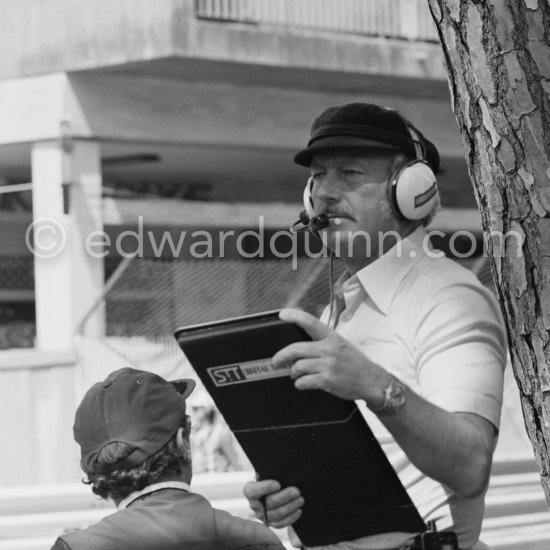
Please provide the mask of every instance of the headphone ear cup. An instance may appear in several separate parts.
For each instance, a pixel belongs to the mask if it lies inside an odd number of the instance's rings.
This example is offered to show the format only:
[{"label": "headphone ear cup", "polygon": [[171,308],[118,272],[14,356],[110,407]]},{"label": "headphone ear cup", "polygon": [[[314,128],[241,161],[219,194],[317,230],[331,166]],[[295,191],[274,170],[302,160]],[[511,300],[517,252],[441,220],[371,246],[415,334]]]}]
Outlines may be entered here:
[{"label": "headphone ear cup", "polygon": [[416,221],[424,218],[437,206],[439,199],[436,178],[431,168],[425,161],[419,160],[414,160],[407,163],[398,170],[392,177],[390,181],[390,199],[395,210],[404,220]]},{"label": "headphone ear cup", "polygon": [[303,203],[304,209],[309,219],[311,219],[315,214],[312,196],[312,190],[314,182],[313,178],[310,177],[307,182],[303,194]]}]

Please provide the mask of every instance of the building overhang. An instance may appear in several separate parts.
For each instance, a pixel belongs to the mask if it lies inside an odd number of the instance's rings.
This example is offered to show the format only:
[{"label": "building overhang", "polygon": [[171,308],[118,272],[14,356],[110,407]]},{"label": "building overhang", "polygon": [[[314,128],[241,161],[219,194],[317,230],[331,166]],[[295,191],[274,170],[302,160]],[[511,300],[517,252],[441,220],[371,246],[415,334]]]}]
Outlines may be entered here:
[{"label": "building overhang", "polygon": [[[0,163],[3,176],[18,182],[30,179],[30,154],[33,142],[49,140],[94,140],[101,144],[104,182],[160,182],[212,187],[215,193],[202,197],[214,200],[295,200],[308,174],[307,170],[294,164],[293,156],[307,141],[310,122],[328,106],[363,100],[389,105],[402,111],[437,145],[443,159],[441,179],[442,188],[456,189],[468,181],[460,141],[448,99],[418,98],[412,100],[402,85],[381,95],[299,88],[285,88],[263,85],[242,85],[234,82],[197,80],[193,81],[102,71],[86,71],[70,74],[61,73],[0,82]],[[139,162],[144,157],[157,158],[159,162]],[[138,161],[124,163],[124,158]]]},{"label": "building overhang", "polygon": [[[409,40],[400,35],[388,36],[385,26],[366,19],[363,25],[344,25],[340,32],[315,25],[324,7],[310,8],[311,27],[300,26],[291,14],[277,24],[265,17],[241,17],[239,21],[215,20],[216,14],[206,19],[194,0],[112,2],[108,0],[52,0],[45,2],[19,0],[4,6],[0,23],[0,38],[11,55],[0,57],[0,78],[16,78],[64,71],[69,72],[102,69],[129,72],[135,71],[155,77],[217,79],[235,80],[235,72],[239,73],[243,83],[277,85],[307,86],[336,87],[341,90],[364,89],[360,76],[435,81],[427,93],[445,92],[446,74],[443,67],[441,49],[437,41]],[[419,2],[408,3],[424,11],[416,18],[429,19],[429,10]],[[354,16],[351,6],[338,6],[339,15]],[[387,7],[372,5],[388,19]],[[397,19],[406,20],[408,13],[394,14]],[[403,25],[415,24],[409,18]],[[369,37],[368,32],[379,33]]]}]

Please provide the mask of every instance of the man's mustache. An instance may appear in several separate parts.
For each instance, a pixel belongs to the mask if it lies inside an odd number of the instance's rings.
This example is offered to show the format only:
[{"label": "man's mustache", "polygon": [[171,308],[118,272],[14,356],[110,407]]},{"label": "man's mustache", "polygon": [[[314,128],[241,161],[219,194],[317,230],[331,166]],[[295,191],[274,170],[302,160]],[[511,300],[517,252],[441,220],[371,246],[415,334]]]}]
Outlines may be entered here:
[{"label": "man's mustache", "polygon": [[342,209],[333,208],[327,207],[323,207],[320,211],[318,215],[322,215],[328,218],[346,218],[351,220],[356,221],[354,216],[350,213]]}]

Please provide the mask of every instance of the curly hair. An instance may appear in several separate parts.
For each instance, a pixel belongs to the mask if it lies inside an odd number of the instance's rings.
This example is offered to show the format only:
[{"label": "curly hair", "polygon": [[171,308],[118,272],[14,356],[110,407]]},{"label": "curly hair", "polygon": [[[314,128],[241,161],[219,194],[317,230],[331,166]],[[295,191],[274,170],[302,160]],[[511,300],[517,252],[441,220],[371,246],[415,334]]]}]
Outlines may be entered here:
[{"label": "curly hair", "polygon": [[[166,445],[139,465],[129,469],[113,469],[109,474],[96,474],[88,473],[87,478],[83,479],[83,483],[90,485],[93,493],[104,499],[122,500],[133,492],[142,490],[149,485],[156,482],[170,474],[179,475],[183,465],[191,464],[191,457],[178,446],[175,435]],[[130,455],[134,449],[128,444],[121,442],[114,442],[105,446],[101,451],[98,460],[104,464],[114,464]]]}]

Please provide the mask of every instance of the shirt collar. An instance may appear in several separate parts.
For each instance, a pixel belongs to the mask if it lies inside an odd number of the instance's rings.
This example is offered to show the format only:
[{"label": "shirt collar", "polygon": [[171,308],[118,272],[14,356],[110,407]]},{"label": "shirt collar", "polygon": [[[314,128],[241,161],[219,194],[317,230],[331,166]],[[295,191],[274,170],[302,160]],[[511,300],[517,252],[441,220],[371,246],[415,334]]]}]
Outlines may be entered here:
[{"label": "shirt collar", "polygon": [[126,508],[137,499],[144,495],[149,494],[162,489],[173,488],[190,492],[190,487],[188,483],[177,481],[167,481],[165,482],[160,482],[152,484],[139,491],[133,492],[121,501],[117,507],[118,510],[122,510]]},{"label": "shirt collar", "polygon": [[424,253],[425,239],[427,235],[424,227],[420,227],[395,245],[379,258],[356,273],[355,277],[351,277],[346,281],[339,281],[345,293],[346,286],[354,284],[358,280],[364,289],[382,313],[387,314],[400,283],[411,269],[415,266]]}]

